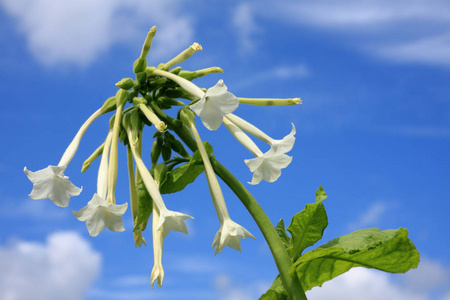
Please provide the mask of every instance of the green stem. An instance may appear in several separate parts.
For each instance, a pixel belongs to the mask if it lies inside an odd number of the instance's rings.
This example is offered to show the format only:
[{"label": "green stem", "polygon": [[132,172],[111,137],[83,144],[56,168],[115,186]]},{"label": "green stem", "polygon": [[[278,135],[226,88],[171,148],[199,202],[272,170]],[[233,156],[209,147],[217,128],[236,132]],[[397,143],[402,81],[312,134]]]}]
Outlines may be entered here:
[{"label": "green stem", "polygon": [[286,250],[273,225],[268,217],[258,203],[254,198],[236,177],[214,158],[210,158],[215,172],[233,191],[238,197],[247,209],[257,224],[267,242],[268,245],[271,251],[280,274],[281,279],[290,299],[293,300],[307,300],[306,296],[297,277],[293,277],[289,275],[289,269],[292,264],[291,260]]},{"label": "green stem", "polygon": [[[283,244],[270,220],[258,203],[237,178],[215,159],[211,157],[211,163],[216,174],[228,185],[241,201],[247,209],[257,224],[263,235],[271,251],[280,275],[283,284],[288,294],[290,300],[307,300],[306,296],[300,283],[297,277],[293,277],[289,275],[289,269],[292,264],[291,260]],[[166,123],[183,141],[194,153],[197,149],[197,145],[191,134],[183,128],[184,124],[176,123],[174,118],[168,116],[157,107],[154,103],[150,103],[158,117]]]}]

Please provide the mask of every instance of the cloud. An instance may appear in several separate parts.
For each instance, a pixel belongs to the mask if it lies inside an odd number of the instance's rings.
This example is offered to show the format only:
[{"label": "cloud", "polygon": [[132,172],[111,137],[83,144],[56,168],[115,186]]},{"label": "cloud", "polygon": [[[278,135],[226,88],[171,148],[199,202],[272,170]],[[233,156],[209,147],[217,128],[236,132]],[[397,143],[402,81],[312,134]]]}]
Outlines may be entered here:
[{"label": "cloud", "polygon": [[115,44],[139,41],[143,42],[146,33],[140,30],[144,28],[148,29],[153,25],[162,26],[158,35],[159,39],[153,54],[155,56],[174,53],[189,44],[193,33],[192,25],[189,18],[178,15],[181,7],[179,0],[159,0],[155,1],[135,0],[128,1],[108,0],[91,1],[87,0],[69,0],[65,1],[51,0],[18,0],[14,1],[0,0],[5,10],[18,21],[18,29],[25,34],[30,51],[38,61],[47,66],[55,66],[66,63],[85,66],[91,63]]},{"label": "cloud", "polygon": [[253,283],[246,283],[245,285],[241,285],[237,284],[230,279],[227,275],[221,274],[217,274],[214,280],[214,285],[219,295],[220,295],[219,300],[250,300],[259,298],[263,293],[265,293],[270,286],[270,284],[263,284],[259,282]]},{"label": "cloud", "polygon": [[375,202],[362,214],[356,222],[349,225],[350,229],[354,230],[363,228],[367,228],[368,226],[372,226],[376,225],[379,220],[380,220],[387,210],[387,208],[388,208],[386,204],[382,202]]},{"label": "cloud", "polygon": [[84,299],[86,293],[99,274],[101,263],[101,257],[79,234],[72,232],[57,232],[48,236],[47,240],[44,244],[33,242],[19,241],[5,247],[0,247],[0,299],[10,300],[21,299],[48,300],[57,300],[61,299],[74,300]]},{"label": "cloud", "polygon": [[418,292],[424,292],[431,291],[436,289],[445,288],[449,289],[448,284],[450,277],[450,271],[441,264],[431,260],[427,258],[422,257],[418,268],[411,270],[405,274],[404,279],[405,284],[412,290]]},{"label": "cloud", "polygon": [[255,21],[252,6],[248,3],[242,3],[237,6],[234,12],[232,23],[236,30],[236,33],[240,43],[240,47],[239,48],[242,54],[255,50],[255,46],[254,35],[261,31]]},{"label": "cloud", "polygon": [[373,0],[360,1],[354,0],[345,0],[337,2],[328,0],[319,2],[303,1],[285,1],[275,5],[268,1],[254,13],[259,16],[303,27],[307,26],[319,29],[335,35],[345,36],[344,42],[349,42],[349,47],[354,47],[371,54],[393,61],[404,63],[418,63],[434,65],[450,65],[450,51],[450,15],[446,12],[450,11],[450,2],[441,0],[429,1],[419,0],[413,1],[401,0],[403,1]]},{"label": "cloud", "polygon": [[395,127],[387,128],[385,131],[391,134],[408,136],[426,138],[450,138],[450,128],[439,127],[425,126],[410,126],[408,127]]}]

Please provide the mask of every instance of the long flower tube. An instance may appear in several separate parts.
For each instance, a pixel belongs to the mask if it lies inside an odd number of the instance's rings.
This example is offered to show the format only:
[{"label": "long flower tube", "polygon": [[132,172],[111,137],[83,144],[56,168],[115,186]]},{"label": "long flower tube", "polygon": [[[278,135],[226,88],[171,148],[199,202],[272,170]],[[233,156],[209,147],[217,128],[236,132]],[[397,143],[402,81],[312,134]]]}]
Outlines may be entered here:
[{"label": "long flower tube", "polygon": [[108,156],[112,138],[113,132],[110,130],[107,136],[99,169],[97,181],[97,192],[84,208],[78,211],[72,211],[73,214],[78,220],[86,222],[86,226],[90,235],[94,237],[101,233],[106,228],[118,232],[124,231],[122,215],[124,214],[128,206],[128,202],[121,205],[117,205],[106,201],[107,190],[108,162]]},{"label": "long flower tube", "polygon": [[232,122],[237,126],[243,130],[256,137],[267,143],[271,146],[271,150],[276,153],[284,153],[288,152],[292,149],[295,142],[295,136],[294,136],[296,132],[294,124],[292,124],[292,129],[291,133],[280,140],[277,140],[272,138],[255,126],[243,119],[233,114],[228,114],[223,117]]},{"label": "long flower tube", "polygon": [[280,152],[273,151],[272,149],[263,154],[254,142],[236,125],[225,117],[223,123],[236,139],[253,154],[256,158],[244,160],[246,164],[253,173],[253,178],[250,184],[257,184],[264,180],[268,182],[274,182],[281,176],[281,169],[286,168],[292,160],[292,157]]},{"label": "long flower tube", "polygon": [[[223,250],[226,245],[236,250],[241,251],[240,242],[240,238],[245,239],[245,237],[255,238],[248,230],[231,220],[226,205],[220,186],[203,143],[196,128],[194,120],[189,120],[189,126],[201,155],[205,169],[205,173],[207,178],[209,188],[215,209],[221,225],[214,238],[212,247],[215,247],[215,255]],[[189,119],[189,117],[185,118]]]},{"label": "long flower tube", "polygon": [[157,207],[160,213],[160,218],[157,226],[157,230],[163,229],[163,236],[166,237],[170,230],[182,232],[187,234],[187,229],[184,220],[189,218],[194,219],[191,216],[177,212],[173,211],[167,209],[160,194],[159,189],[155,181],[142,160],[141,156],[137,151],[137,140],[133,139],[133,134],[131,129],[127,127],[127,134],[129,141],[131,150],[138,169],[141,177],[145,186],[151,197],[153,202]]},{"label": "long flower tube", "polygon": [[29,171],[25,166],[24,172],[33,184],[32,192],[29,195],[30,198],[37,200],[49,198],[55,205],[62,207],[67,207],[72,196],[77,196],[81,193],[82,189],[75,186],[64,173],[65,170],[75,154],[78,148],[84,134],[93,121],[104,113],[103,106],[91,115],[80,128],[62,156],[57,166],[50,165],[46,168],[35,172]]},{"label": "long flower tube", "polygon": [[299,98],[278,99],[270,98],[244,98],[238,97],[239,103],[246,104],[261,106],[269,106],[290,105],[295,105],[302,104],[302,100]]},{"label": "long flower tube", "polygon": [[151,280],[150,278],[152,289],[155,281],[157,281],[158,287],[161,287],[164,280],[164,270],[162,264],[163,243],[164,237],[164,228],[158,230],[158,225],[160,217],[158,209],[155,207],[153,207],[152,227],[153,243],[154,261],[154,265],[151,274]]}]

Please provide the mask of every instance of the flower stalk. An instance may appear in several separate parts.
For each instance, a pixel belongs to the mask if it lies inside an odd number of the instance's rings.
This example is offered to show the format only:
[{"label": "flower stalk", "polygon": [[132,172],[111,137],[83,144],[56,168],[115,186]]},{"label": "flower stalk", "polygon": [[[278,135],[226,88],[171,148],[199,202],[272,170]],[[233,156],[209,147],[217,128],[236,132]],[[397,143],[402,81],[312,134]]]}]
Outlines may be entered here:
[{"label": "flower stalk", "polygon": [[261,106],[268,106],[289,105],[297,105],[302,104],[302,100],[299,98],[278,99],[266,98],[244,98],[238,97],[239,103],[246,104]]}]

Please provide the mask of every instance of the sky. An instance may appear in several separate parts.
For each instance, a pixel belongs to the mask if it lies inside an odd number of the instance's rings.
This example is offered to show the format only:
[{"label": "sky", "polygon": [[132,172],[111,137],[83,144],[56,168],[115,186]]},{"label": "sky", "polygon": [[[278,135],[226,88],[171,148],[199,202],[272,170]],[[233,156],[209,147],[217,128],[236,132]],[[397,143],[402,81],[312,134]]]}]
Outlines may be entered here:
[{"label": "sky", "polygon": [[[65,172],[75,185],[84,187],[81,195],[72,198],[68,208],[58,208],[49,200],[31,200],[28,195],[33,187],[23,172],[24,167],[34,171],[56,164],[80,126],[117,88],[113,85],[123,77],[133,77],[132,68],[150,26],[158,27],[148,59],[149,66],[165,62],[196,41],[204,48],[180,66],[188,71],[219,65],[224,74],[214,74],[196,81],[199,86],[209,88],[222,78],[231,92],[240,97],[283,98],[301,97],[302,106],[260,107],[241,104],[236,113],[278,140],[289,133],[293,122],[297,130],[295,147],[288,154],[294,158],[276,182],[248,185],[252,175],[243,161],[253,156],[235,140],[223,126],[212,133],[198,124],[200,135],[214,147],[214,154],[253,194],[275,225],[282,217],[287,225],[293,215],[315,200],[315,192],[321,184],[329,197],[324,201],[330,223],[318,245],[361,228],[393,229],[404,227],[421,254],[420,267],[405,274],[392,275],[373,270],[355,269],[307,293],[308,299],[391,299],[450,300],[449,215],[450,174],[450,2],[441,0],[389,1],[385,0],[302,1],[213,1],[81,0],[0,0],[0,89],[2,94],[0,160],[0,298],[9,300],[38,299],[98,300],[107,299],[194,299],[245,300],[256,299],[266,291],[277,274],[270,252],[256,225],[237,197],[222,183],[222,189],[232,219],[248,229],[257,238],[241,240],[242,253],[228,247],[215,257],[211,244],[219,225],[203,174],[179,194],[163,195],[167,206],[196,218],[187,222],[189,234],[171,233],[164,241],[163,261],[165,280],[162,288],[150,289],[150,278],[153,262],[150,232],[144,232],[148,247],[134,248],[130,211],[124,215],[125,231],[120,233],[105,230],[95,238],[89,236],[85,224],[74,218],[71,211],[84,207],[95,192],[98,161],[86,173],[80,173],[82,163],[103,140],[107,133],[109,116],[99,118],[88,130],[76,155]],[[129,200],[125,152],[121,148],[116,199],[119,204]],[[143,151],[150,152],[152,129],[148,129]]]}]

